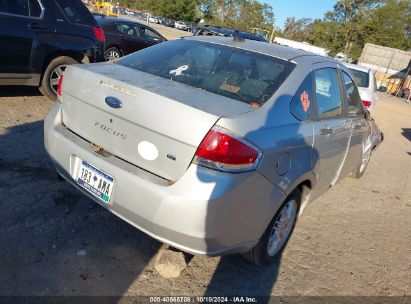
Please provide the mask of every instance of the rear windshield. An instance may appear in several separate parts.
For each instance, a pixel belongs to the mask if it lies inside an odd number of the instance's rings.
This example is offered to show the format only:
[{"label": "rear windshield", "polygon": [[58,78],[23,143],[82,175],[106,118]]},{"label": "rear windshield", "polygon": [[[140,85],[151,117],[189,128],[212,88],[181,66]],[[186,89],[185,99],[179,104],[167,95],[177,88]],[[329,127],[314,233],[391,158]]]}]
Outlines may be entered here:
[{"label": "rear windshield", "polygon": [[355,84],[359,87],[366,87],[366,89],[369,85],[369,77],[368,73],[360,71],[354,69],[350,69],[350,70],[353,75],[354,80]]},{"label": "rear windshield", "polygon": [[88,10],[86,6],[79,0],[56,0],[59,6],[62,10],[64,14],[71,22],[86,25],[95,25],[95,22],[94,18]]},{"label": "rear windshield", "polygon": [[216,44],[180,39],[161,44],[138,52],[119,60],[118,64],[178,82],[250,104],[264,104],[274,93],[289,75],[295,66],[293,63],[262,54]]}]

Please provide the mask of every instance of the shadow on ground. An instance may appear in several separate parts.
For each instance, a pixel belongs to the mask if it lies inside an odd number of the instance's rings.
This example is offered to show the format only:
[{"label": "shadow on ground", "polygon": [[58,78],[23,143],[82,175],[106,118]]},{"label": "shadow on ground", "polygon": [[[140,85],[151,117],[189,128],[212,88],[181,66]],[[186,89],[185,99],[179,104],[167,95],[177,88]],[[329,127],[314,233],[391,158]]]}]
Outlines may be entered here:
[{"label": "shadow on ground", "polygon": [[270,296],[273,288],[278,278],[281,262],[281,255],[273,265],[259,267],[248,262],[239,255],[234,255],[232,256],[223,256],[220,261],[206,290],[205,296],[240,296],[259,297],[259,303],[264,303],[268,302]]},{"label": "shadow on ground", "polygon": [[0,97],[9,97],[28,96],[40,96],[42,95],[37,87],[23,86],[1,86],[0,95]]},{"label": "shadow on ground", "polygon": [[[140,277],[143,271],[161,284],[162,280],[158,274],[153,274],[153,267],[146,267],[160,248],[161,244],[110,213],[105,209],[78,192],[70,184],[59,180],[43,146],[43,121],[13,126],[0,135],[0,233],[0,296],[62,295],[66,296],[93,295],[112,295],[105,303],[116,303]],[[238,255],[222,257],[210,281],[205,286],[204,295],[234,295],[269,296],[278,276],[280,261],[269,267],[263,268],[250,264]],[[11,90],[10,95],[18,96],[19,90]],[[139,290],[133,289],[134,294],[139,294]],[[141,293],[148,294],[143,289]]]},{"label": "shadow on ground", "polygon": [[403,127],[402,132],[401,134],[410,141],[411,141],[411,129],[409,128],[404,128]]},{"label": "shadow on ground", "polygon": [[[2,211],[0,215],[0,295],[107,295],[118,296],[123,295],[128,288],[139,276],[159,248],[160,243],[146,236],[79,193],[69,184],[58,179],[54,169],[50,163],[43,147],[43,122],[36,122],[13,127],[0,137],[0,207]],[[112,298],[110,302],[116,303],[118,299]]]}]

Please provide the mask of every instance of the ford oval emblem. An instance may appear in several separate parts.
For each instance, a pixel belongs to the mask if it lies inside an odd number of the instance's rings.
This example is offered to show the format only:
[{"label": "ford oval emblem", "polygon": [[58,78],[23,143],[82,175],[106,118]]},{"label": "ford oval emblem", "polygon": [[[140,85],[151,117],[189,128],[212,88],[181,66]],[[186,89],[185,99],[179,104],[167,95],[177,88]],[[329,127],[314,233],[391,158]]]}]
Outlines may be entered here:
[{"label": "ford oval emblem", "polygon": [[106,97],[105,99],[105,103],[109,106],[113,108],[117,109],[122,107],[122,102],[118,99],[114,97]]}]

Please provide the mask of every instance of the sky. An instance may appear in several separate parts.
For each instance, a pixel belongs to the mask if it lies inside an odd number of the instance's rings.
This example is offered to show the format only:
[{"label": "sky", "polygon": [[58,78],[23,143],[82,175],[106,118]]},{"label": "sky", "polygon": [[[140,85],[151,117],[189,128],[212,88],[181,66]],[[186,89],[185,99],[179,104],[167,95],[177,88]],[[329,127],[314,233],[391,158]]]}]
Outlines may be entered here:
[{"label": "sky", "polygon": [[323,17],[324,13],[332,9],[337,0],[266,0],[262,2],[267,3],[272,6],[275,16],[275,23],[279,28],[283,29],[285,21],[287,17],[303,18],[305,17],[314,19]]}]

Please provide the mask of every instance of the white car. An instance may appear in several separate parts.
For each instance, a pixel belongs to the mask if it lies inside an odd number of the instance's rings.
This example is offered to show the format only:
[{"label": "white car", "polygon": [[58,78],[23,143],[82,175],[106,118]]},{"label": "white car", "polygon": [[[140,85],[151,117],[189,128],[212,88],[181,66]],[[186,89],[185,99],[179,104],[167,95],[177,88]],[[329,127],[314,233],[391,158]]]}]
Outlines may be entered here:
[{"label": "white car", "polygon": [[187,30],[187,26],[184,22],[180,21],[176,21],[174,25],[175,28],[178,29],[183,30]]},{"label": "white car", "polygon": [[159,22],[160,21],[156,18],[158,17],[152,16],[149,17],[149,22],[158,24]]},{"label": "white car", "polygon": [[134,12],[132,11],[126,10],[125,13],[125,15],[130,16],[134,16]]},{"label": "white car", "polygon": [[353,79],[357,86],[364,106],[371,112],[373,111],[376,105],[377,97],[377,88],[375,76],[373,71],[368,68],[353,64],[344,64],[351,72],[354,78]]}]

